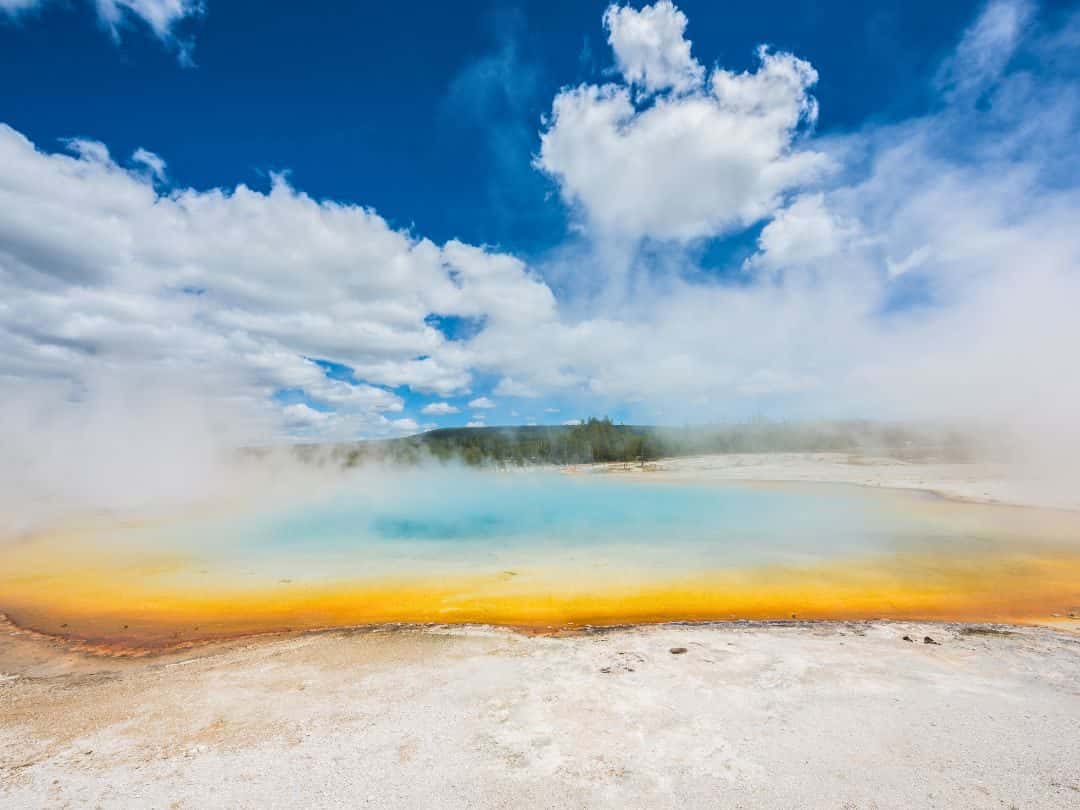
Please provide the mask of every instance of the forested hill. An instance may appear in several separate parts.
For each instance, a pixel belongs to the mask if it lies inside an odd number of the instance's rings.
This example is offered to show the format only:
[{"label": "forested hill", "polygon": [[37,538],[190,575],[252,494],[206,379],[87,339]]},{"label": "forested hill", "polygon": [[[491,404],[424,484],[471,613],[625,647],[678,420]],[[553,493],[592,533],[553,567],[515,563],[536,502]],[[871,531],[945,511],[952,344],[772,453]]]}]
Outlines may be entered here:
[{"label": "forested hill", "polygon": [[934,456],[961,461],[973,454],[972,440],[952,431],[920,429],[862,421],[801,423],[753,422],[728,426],[666,427],[622,425],[605,418],[591,418],[579,425],[445,428],[398,439],[323,445],[297,445],[293,452],[307,460],[328,459],[349,467],[370,460],[409,464],[427,460],[458,461],[471,465],[516,466],[546,464],[560,465],[599,462],[645,462],[659,458],[714,453],[805,452],[867,452],[904,458]]}]

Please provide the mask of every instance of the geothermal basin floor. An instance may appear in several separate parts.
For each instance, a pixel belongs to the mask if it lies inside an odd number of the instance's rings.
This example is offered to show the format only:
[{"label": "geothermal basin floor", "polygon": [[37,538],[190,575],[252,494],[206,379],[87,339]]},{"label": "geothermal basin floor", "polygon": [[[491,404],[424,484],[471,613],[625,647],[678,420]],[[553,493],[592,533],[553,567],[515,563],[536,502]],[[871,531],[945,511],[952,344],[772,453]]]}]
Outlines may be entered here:
[{"label": "geothermal basin floor", "polygon": [[1080,634],[1060,629],[901,622],[801,623],[643,626],[561,636],[532,636],[490,627],[359,628],[242,639],[138,658],[94,654],[10,626],[0,629],[0,807],[73,807],[391,807],[414,808],[589,807],[1080,808]]}]

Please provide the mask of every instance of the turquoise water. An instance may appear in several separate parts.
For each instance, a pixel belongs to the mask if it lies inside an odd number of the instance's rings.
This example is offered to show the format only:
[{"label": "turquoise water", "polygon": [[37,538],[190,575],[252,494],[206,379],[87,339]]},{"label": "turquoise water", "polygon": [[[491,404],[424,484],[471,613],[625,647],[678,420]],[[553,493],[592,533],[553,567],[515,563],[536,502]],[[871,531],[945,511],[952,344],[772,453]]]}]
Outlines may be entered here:
[{"label": "turquoise water", "polygon": [[929,495],[829,485],[692,484],[645,476],[482,473],[450,469],[382,475],[367,471],[328,487],[276,488],[163,521],[99,525],[41,538],[14,557],[19,567],[0,573],[1,608],[53,632],[75,628],[88,637],[109,638],[118,628],[158,640],[286,627],[319,627],[372,622],[474,621],[553,628],[583,623],[706,618],[847,617],[910,617],[1027,619],[1070,610],[1080,597],[1080,516],[951,503]]},{"label": "turquoise water", "polygon": [[[352,486],[232,517],[190,521],[155,530],[135,529],[130,541],[193,550],[221,564],[294,577],[375,576],[396,573],[425,574],[545,565],[582,565],[696,570],[766,562],[802,562],[892,549],[909,542],[925,543],[942,534],[944,529],[893,505],[890,500],[849,487],[769,487],[657,483],[612,477],[547,474],[484,474],[459,472],[405,474],[385,482],[359,480]],[[946,527],[943,534],[954,541],[972,537],[972,531]]]}]

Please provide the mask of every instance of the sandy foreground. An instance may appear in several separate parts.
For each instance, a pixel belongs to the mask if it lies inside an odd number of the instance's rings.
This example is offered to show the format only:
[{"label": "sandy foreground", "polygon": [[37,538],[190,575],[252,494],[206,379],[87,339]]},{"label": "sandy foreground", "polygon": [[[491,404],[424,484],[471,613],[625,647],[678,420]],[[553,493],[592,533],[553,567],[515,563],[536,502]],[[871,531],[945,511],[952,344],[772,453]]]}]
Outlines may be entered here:
[{"label": "sandy foreground", "polygon": [[[667,624],[558,636],[532,636],[504,629],[477,626],[345,629],[240,639],[140,657],[104,655],[0,623],[0,807],[567,807],[1080,808],[1080,621],[1063,619],[1061,628],[877,622]],[[1080,509],[1080,496],[988,465],[927,465],[833,454],[684,458],[654,465],[659,479],[813,481],[931,490],[951,498]]]},{"label": "sandy foreground", "polygon": [[140,660],[93,657],[8,630],[0,647],[0,807],[658,807],[1063,808],[1080,806],[1080,636],[1050,629],[896,623],[655,625],[566,637],[535,637],[499,629],[470,627],[327,631],[289,637],[252,639]]}]

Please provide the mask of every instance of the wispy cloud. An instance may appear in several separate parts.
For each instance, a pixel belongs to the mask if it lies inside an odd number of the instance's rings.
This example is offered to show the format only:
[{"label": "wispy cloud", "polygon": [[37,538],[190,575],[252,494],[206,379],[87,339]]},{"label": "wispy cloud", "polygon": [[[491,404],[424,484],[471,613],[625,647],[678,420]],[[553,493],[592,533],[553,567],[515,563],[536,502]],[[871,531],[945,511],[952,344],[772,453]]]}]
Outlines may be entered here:
[{"label": "wispy cloud", "polygon": [[166,163],[162,158],[150,151],[139,147],[132,155],[132,161],[143,166],[154,180],[161,182],[165,182],[167,178],[166,173]]},{"label": "wispy cloud", "polygon": [[[92,0],[99,19],[115,40],[119,43],[122,29],[133,21],[145,24],[158,39],[176,50],[180,63],[186,66],[193,65],[192,54],[193,42],[176,34],[177,25],[187,19],[201,15],[204,11],[203,0]],[[5,12],[12,17],[24,15],[37,10],[55,0],[0,0],[0,12]]]},{"label": "wispy cloud", "polygon": [[20,14],[34,10],[40,7],[46,0],[0,0],[0,10],[12,16]]}]

